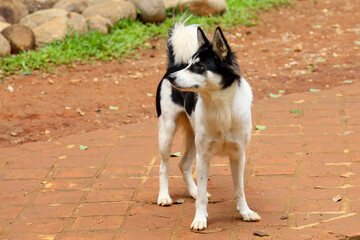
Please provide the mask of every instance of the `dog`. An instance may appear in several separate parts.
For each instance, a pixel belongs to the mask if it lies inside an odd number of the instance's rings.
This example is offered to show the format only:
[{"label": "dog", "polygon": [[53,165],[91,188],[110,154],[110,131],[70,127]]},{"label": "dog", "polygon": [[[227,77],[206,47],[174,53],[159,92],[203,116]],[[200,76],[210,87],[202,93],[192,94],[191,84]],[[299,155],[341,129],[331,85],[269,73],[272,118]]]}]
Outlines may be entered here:
[{"label": "dog", "polygon": [[[157,87],[156,106],[158,118],[159,136],[159,147],[161,158],[159,177],[159,185],[158,206],[168,206],[172,204],[172,200],[169,194],[168,183],[169,168],[168,164],[172,143],[176,130],[181,128],[185,134],[185,151],[179,163],[179,167],[182,173],[190,195],[196,200],[196,210],[195,217],[191,225],[191,229],[200,231],[207,228],[207,209],[208,199],[207,186],[211,158],[215,155],[229,155],[237,209],[244,221],[258,221],[262,218],[248,207],[244,191],[244,179],[245,151],[250,141],[252,125],[251,117],[252,93],[250,86],[242,76],[235,55],[232,51],[220,27],[217,26],[212,43],[199,25],[186,25],[186,21],[181,20],[170,29],[167,42],[168,58],[168,66],[167,71]],[[197,187],[192,176],[192,164],[196,156],[196,165]]]}]

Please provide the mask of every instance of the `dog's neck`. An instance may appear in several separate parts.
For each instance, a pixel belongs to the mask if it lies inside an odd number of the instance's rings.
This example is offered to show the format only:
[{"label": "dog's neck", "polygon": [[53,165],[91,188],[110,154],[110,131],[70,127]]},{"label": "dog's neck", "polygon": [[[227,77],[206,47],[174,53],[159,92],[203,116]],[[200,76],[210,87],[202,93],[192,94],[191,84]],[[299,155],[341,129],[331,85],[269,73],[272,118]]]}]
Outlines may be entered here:
[{"label": "dog's neck", "polygon": [[233,84],[225,89],[221,89],[216,91],[206,92],[199,92],[200,97],[203,99],[203,102],[206,108],[207,105],[210,108],[218,107],[222,107],[225,105],[229,106],[234,100],[235,95],[238,89],[239,88],[238,81],[234,81]]},{"label": "dog's neck", "polygon": [[211,138],[216,139],[222,139],[226,138],[233,127],[233,124],[235,124],[234,120],[236,121],[234,117],[233,107],[236,95],[238,91],[239,87],[238,82],[235,81],[233,84],[225,89],[220,90],[211,92],[199,92],[199,102],[200,106],[203,110],[200,118],[198,118],[198,124],[204,126],[204,129],[206,129],[207,134],[211,135]]}]

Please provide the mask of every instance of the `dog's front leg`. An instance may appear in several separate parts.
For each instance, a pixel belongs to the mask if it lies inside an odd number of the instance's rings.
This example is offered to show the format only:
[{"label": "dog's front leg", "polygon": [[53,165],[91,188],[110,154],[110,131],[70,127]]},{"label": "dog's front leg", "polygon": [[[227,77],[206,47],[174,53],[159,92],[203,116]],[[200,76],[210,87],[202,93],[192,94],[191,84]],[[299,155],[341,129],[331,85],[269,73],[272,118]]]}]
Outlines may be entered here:
[{"label": "dog's front leg", "polygon": [[198,230],[204,230],[207,226],[207,216],[208,218],[207,209],[208,200],[207,195],[207,187],[210,165],[210,158],[209,154],[197,154],[196,170],[197,174],[197,187],[196,206],[196,210],[195,217],[191,225],[191,229]]},{"label": "dog's front leg", "polygon": [[244,188],[244,179],[245,157],[245,152],[242,147],[240,151],[240,152],[230,155],[230,162],[232,175],[233,179],[234,189],[235,196],[237,209],[242,217],[243,221],[259,221],[261,218],[257,213],[251,210],[248,206],[245,195]]}]

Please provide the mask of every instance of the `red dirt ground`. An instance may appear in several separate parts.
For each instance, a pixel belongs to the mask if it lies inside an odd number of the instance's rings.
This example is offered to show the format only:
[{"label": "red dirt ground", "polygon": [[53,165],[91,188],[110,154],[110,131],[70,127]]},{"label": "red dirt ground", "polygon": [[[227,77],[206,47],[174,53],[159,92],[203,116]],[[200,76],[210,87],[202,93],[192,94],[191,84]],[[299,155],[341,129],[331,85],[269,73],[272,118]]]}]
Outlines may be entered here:
[{"label": "red dirt ground", "polygon": [[[127,59],[124,63],[112,62],[108,63],[98,62],[94,64],[80,65],[69,68],[64,66],[58,67],[53,75],[37,72],[27,76],[12,75],[6,78],[0,86],[0,148],[35,141],[53,140],[63,136],[112,127],[145,120],[156,117],[155,104],[155,94],[157,85],[166,69],[166,47],[165,40],[151,42],[153,49],[141,51],[141,60]],[[244,76],[253,88],[255,99],[270,98],[270,94],[281,95],[313,89],[324,89],[359,81],[360,71],[360,2],[356,0],[320,0],[318,1],[297,1],[293,7],[279,9],[270,13],[262,13],[259,26],[253,27],[240,26],[233,30],[224,33],[236,54]],[[13,87],[14,91],[9,91],[8,86]],[[110,106],[118,108],[118,110],[110,109]]]}]

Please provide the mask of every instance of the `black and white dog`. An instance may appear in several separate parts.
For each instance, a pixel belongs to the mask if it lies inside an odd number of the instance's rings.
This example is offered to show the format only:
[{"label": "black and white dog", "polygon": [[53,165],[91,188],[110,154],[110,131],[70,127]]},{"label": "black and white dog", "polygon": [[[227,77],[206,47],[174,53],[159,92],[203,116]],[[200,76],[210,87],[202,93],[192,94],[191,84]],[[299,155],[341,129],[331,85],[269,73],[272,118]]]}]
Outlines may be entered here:
[{"label": "black and white dog", "polygon": [[[160,185],[158,200],[158,205],[165,206],[173,204],[169,194],[168,185],[168,176],[169,172],[168,163],[172,142],[176,129],[180,127],[185,131],[186,150],[179,164],[186,185],[191,196],[196,199],[196,215],[190,227],[195,230],[202,230],[207,228],[207,205],[208,201],[207,184],[211,158],[215,155],[229,155],[237,208],[244,221],[258,221],[262,218],[249,208],[246,201],[244,190],[244,179],[245,151],[250,141],[252,125],[251,116],[252,92],[250,86],[242,76],[234,54],[231,50],[219,26],[215,32],[213,42],[209,41],[204,32],[198,25],[185,26],[185,21],[180,21],[169,31],[168,46],[168,54],[169,62],[167,71],[157,89],[156,103],[159,128],[159,147],[162,160],[161,161],[159,177]],[[197,160],[196,165],[197,187],[192,176],[192,166],[195,155]]]}]

